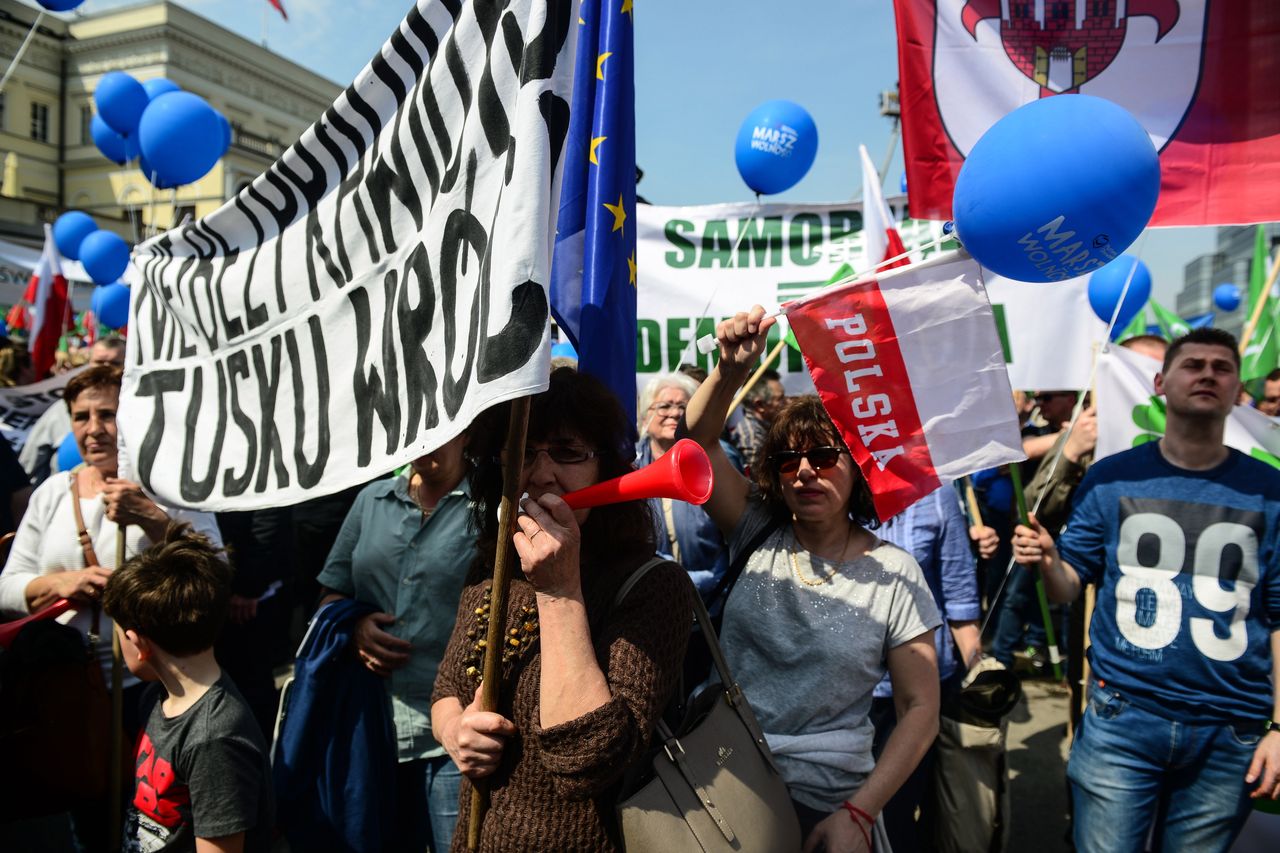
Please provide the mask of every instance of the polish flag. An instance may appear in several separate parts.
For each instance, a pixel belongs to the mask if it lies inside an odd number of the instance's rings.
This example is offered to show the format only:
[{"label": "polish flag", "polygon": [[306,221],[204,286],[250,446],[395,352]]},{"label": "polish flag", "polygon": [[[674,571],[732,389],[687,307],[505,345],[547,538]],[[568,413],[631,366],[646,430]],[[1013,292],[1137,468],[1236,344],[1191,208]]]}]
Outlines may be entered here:
[{"label": "polish flag", "polygon": [[24,298],[32,306],[29,339],[29,345],[34,375],[38,380],[45,377],[53,365],[60,338],[69,325],[68,307],[68,284],[60,269],[60,257],[53,238],[51,227],[46,224],[44,250],[30,281]]},{"label": "polish flag", "polygon": [[996,324],[982,283],[980,267],[964,252],[949,252],[910,266],[823,291],[784,306],[820,398],[868,482],[879,518],[890,518],[940,486],[977,471],[1024,459],[1017,417]]},{"label": "polish flag", "polygon": [[[864,145],[860,145],[863,180],[863,236],[867,261],[877,263],[904,254],[906,249],[895,225],[895,219],[883,196],[880,178]],[[885,270],[910,264],[909,258],[902,258],[878,269]]]},{"label": "polish flag", "polygon": [[997,120],[1018,107],[1038,99],[1073,93],[1096,95],[1121,105],[1141,123],[1160,155],[1161,194],[1150,224],[1157,226],[1242,224],[1280,220],[1280,94],[1280,4],[1274,0],[1060,0],[1049,2],[996,0],[894,0],[897,24],[901,114],[911,213],[917,219],[950,219],[955,178],[974,144]]}]

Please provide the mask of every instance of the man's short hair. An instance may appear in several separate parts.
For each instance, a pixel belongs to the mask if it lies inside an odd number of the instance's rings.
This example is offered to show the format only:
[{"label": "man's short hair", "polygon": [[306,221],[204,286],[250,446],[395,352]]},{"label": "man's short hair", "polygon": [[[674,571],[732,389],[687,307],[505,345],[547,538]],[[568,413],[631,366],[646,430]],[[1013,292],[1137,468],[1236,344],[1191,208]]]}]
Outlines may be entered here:
[{"label": "man's short hair", "polygon": [[744,395],[744,403],[761,403],[767,401],[773,397],[769,381],[781,381],[781,375],[776,369],[766,369],[752,387]]},{"label": "man's short hair", "polygon": [[90,367],[73,377],[64,388],[63,399],[69,409],[77,397],[82,393],[92,388],[114,388],[118,391],[122,383],[123,369],[115,365],[99,365]]},{"label": "man's short hair", "polygon": [[227,617],[231,592],[231,569],[223,557],[223,552],[206,537],[193,532],[188,524],[170,523],[163,540],[133,558],[112,574],[106,585],[103,598],[103,609],[123,630],[133,630],[169,654],[185,658],[213,647]]},{"label": "man's short hair", "polygon": [[1278,367],[1267,374],[1265,378],[1265,382],[1271,382],[1280,381],[1280,367]]},{"label": "man's short hair", "polygon": [[1188,333],[1177,338],[1170,344],[1166,352],[1161,372],[1167,372],[1181,348],[1190,344],[1209,345],[1223,347],[1230,351],[1238,372],[1241,363],[1237,340],[1235,336],[1223,330],[1211,327],[1194,328]]},{"label": "man's short hair", "polygon": [[123,353],[126,348],[126,342],[124,338],[112,335],[97,340],[90,348],[90,350],[101,347],[114,353]]}]

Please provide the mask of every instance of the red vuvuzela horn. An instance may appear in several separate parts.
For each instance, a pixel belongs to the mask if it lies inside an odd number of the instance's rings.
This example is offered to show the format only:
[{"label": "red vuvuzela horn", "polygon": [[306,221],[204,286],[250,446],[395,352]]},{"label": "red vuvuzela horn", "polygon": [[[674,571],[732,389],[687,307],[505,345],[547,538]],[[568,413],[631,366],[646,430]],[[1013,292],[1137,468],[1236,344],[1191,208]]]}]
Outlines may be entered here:
[{"label": "red vuvuzela horn", "polygon": [[564,495],[563,499],[572,509],[582,509],[626,501],[659,497],[677,499],[696,505],[704,504],[712,494],[713,478],[710,460],[701,446],[691,439],[682,439],[658,460],[637,471]]}]

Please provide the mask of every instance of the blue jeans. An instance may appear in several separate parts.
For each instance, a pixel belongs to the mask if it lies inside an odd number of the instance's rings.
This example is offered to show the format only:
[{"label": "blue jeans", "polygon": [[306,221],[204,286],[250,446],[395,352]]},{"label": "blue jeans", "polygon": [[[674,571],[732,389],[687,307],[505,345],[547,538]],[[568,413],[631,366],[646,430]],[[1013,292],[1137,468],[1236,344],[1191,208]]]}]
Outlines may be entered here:
[{"label": "blue jeans", "polygon": [[1115,690],[1092,681],[1089,702],[1070,755],[1067,774],[1072,786],[1074,844],[1078,853],[1141,853],[1153,828],[1153,848],[1164,853],[1228,851],[1250,812],[1249,788],[1243,780],[1261,736],[1261,721],[1255,726],[1177,722],[1140,709]]},{"label": "blue jeans", "polygon": [[450,848],[458,813],[461,773],[448,755],[439,757],[402,762],[397,767],[397,830],[392,849],[422,853],[429,848],[434,853],[446,853]]}]

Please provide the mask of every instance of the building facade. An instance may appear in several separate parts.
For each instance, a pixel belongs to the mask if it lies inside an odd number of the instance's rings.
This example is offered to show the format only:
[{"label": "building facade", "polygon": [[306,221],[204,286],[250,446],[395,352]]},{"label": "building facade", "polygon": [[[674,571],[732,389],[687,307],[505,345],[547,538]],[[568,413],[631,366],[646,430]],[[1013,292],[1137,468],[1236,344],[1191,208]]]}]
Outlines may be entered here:
[{"label": "building facade", "polygon": [[[1248,321],[1247,295],[1255,247],[1257,225],[1243,226],[1224,226],[1217,229],[1215,252],[1196,257],[1184,267],[1184,285],[1177,297],[1177,310],[1180,316],[1188,317],[1209,312],[1216,312],[1214,325],[1239,337]],[[1232,312],[1219,311],[1213,304],[1213,290],[1223,282],[1239,286],[1243,298],[1240,306]],[[1276,248],[1280,243],[1280,222],[1262,225],[1266,236],[1269,256],[1274,257]]]},{"label": "building facade", "polygon": [[[181,7],[159,0],[153,0],[109,11],[62,18],[46,14],[25,56],[0,94],[0,239],[35,246],[42,240],[43,226],[68,209],[84,210],[131,242],[172,226],[188,214],[199,218],[213,211],[261,173],[331,105],[342,87]],[[124,71],[143,81],[161,76],[202,97],[229,119],[233,129],[231,148],[208,175],[194,183],[174,190],[156,191],[135,166],[119,167],[107,160],[93,144],[88,128],[94,112],[92,97],[98,81],[110,71]],[[9,65],[39,10],[16,0],[0,0],[0,64]]]}]

